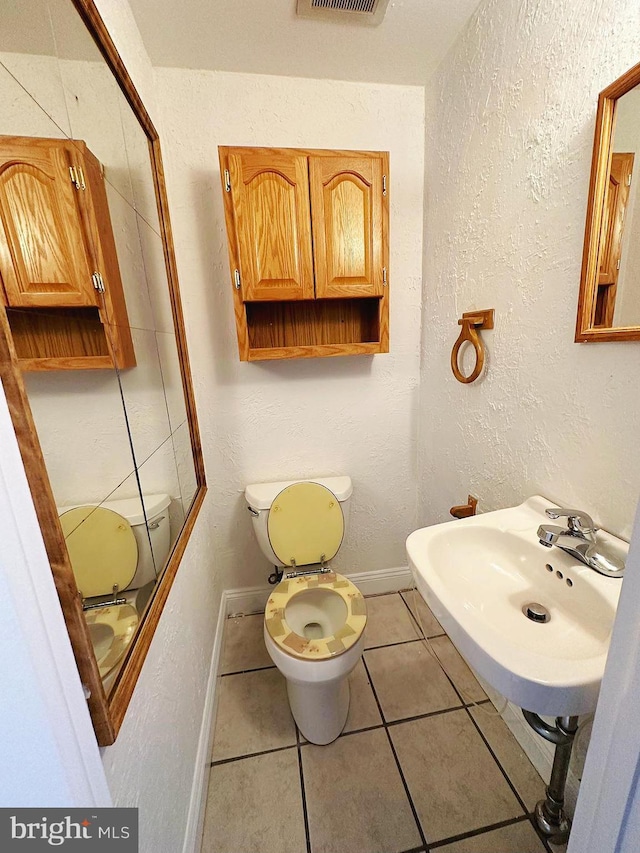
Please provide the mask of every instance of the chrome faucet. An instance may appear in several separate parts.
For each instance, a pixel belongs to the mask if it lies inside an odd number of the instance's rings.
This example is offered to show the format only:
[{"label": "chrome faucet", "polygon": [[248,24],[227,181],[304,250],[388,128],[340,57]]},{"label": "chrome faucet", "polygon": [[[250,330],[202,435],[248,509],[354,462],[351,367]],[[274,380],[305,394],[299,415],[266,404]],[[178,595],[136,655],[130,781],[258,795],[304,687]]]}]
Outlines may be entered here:
[{"label": "chrome faucet", "polygon": [[624,561],[614,554],[605,546],[597,543],[596,536],[597,529],[589,515],[581,510],[549,508],[545,510],[547,516],[552,519],[567,518],[567,527],[545,524],[539,526],[537,533],[540,543],[548,547],[555,545],[599,573],[611,577],[622,577],[625,566]]}]

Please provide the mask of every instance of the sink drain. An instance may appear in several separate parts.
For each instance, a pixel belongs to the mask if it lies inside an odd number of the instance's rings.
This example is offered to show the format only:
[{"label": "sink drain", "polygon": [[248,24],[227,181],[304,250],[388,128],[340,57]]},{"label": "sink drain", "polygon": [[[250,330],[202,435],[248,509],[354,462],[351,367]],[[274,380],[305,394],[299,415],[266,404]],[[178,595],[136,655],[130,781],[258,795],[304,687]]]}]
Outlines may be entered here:
[{"label": "sink drain", "polygon": [[527,618],[535,622],[542,623],[550,622],[550,614],[547,608],[540,604],[535,602],[534,602],[523,605],[522,611]]}]

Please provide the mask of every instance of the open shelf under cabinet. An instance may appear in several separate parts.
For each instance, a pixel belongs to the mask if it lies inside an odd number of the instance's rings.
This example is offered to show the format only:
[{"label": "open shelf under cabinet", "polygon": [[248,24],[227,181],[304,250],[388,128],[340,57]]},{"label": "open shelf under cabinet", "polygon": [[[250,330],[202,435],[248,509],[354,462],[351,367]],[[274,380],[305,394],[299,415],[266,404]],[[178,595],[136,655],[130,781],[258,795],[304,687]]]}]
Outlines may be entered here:
[{"label": "open shelf under cabinet", "polygon": [[[114,362],[107,339],[107,332],[101,320],[98,308],[86,308],[6,309],[7,316],[20,366],[24,371],[38,371],[72,369],[114,369]],[[133,366],[125,364],[120,366]]]},{"label": "open shelf under cabinet", "polygon": [[244,302],[248,343],[248,361],[285,358],[320,357],[361,354],[373,354],[388,351],[381,333],[380,311],[381,300],[377,298],[305,300],[285,302]]}]

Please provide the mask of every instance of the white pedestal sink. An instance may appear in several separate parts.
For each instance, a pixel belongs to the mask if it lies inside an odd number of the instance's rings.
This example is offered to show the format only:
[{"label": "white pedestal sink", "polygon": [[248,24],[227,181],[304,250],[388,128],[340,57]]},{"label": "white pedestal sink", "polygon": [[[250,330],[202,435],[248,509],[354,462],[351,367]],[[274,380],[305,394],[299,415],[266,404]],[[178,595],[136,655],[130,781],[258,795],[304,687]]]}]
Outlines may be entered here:
[{"label": "white pedestal sink", "polygon": [[[407,538],[407,554],[419,590],[466,660],[500,693],[520,707],[539,714],[560,717],[579,715],[595,710],[622,582],[620,578],[605,577],[557,548],[541,546],[536,533],[539,525],[549,521],[544,510],[556,504],[536,495],[519,506],[417,530]],[[601,530],[597,539],[625,558],[628,544]],[[522,610],[532,603],[541,604],[551,616],[548,622],[533,622]]]}]

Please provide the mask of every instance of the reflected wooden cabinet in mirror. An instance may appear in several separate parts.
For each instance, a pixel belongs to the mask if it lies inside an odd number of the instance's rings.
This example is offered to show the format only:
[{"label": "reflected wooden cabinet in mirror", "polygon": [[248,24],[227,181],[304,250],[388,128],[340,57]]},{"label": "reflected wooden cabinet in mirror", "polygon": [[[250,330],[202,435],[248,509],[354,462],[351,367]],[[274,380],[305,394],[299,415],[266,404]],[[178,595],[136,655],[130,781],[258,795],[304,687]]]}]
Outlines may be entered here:
[{"label": "reflected wooden cabinet in mirror", "polygon": [[385,353],[389,349],[388,152],[220,147],[219,152],[240,361],[249,361]]},{"label": "reflected wooden cabinet in mirror", "polygon": [[27,370],[130,368],[136,364],[101,165],[82,141],[18,137],[0,137],[0,303],[5,304],[14,344],[21,368]]},{"label": "reflected wooden cabinet in mirror", "polygon": [[640,157],[636,156],[640,150],[640,64],[635,66],[599,94],[585,233],[582,269],[575,340],[581,342],[640,340],[640,173]]},{"label": "reflected wooden cabinet in mirror", "polygon": [[205,495],[206,488],[158,135],[92,0],[4,0],[0,5],[0,272],[0,374],[59,599],[99,745],[113,744],[121,725]]}]

